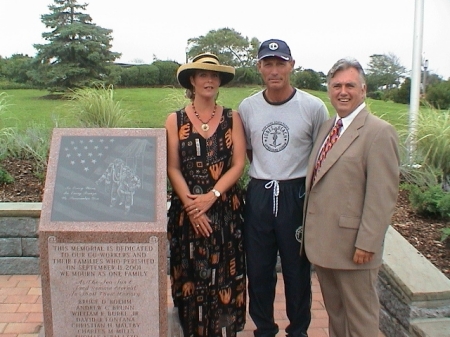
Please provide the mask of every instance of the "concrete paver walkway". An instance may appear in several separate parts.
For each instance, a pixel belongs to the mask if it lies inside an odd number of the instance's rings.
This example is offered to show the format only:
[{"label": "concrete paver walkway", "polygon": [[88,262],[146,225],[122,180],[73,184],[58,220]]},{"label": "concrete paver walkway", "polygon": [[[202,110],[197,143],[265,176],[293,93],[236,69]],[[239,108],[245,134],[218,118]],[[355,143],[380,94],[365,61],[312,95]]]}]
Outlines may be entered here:
[{"label": "concrete paver walkway", "polygon": [[[0,275],[0,337],[38,337],[41,328],[43,324],[43,315],[41,289],[41,281],[39,275]],[[328,316],[324,307],[323,300],[316,274],[313,272],[312,281],[312,321],[308,331],[309,337],[328,337]],[[276,337],[285,336],[284,328],[288,325],[288,320],[285,311],[284,286],[281,273],[278,273],[278,279],[276,291],[275,305],[274,305],[276,322],[280,328],[280,332]],[[254,324],[249,316],[247,316],[247,323],[244,331],[238,333],[239,337],[253,337]],[[169,289],[168,294],[168,308],[171,309],[173,305]],[[385,337],[380,331],[379,337]],[[170,281],[167,286],[170,287]]]}]

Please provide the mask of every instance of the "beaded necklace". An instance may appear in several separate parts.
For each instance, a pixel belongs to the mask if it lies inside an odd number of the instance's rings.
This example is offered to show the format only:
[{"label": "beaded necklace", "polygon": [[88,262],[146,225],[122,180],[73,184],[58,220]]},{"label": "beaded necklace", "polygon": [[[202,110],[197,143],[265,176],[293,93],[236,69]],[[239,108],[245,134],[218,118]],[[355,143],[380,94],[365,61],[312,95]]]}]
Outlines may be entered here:
[{"label": "beaded necklace", "polygon": [[215,104],[214,108],[210,117],[206,122],[202,121],[202,120],[199,116],[199,115],[196,110],[195,107],[194,103],[192,101],[192,107],[195,115],[200,121],[202,123],[201,128],[204,132],[207,132],[209,130],[209,126],[208,124],[212,119],[215,115],[217,104]]}]

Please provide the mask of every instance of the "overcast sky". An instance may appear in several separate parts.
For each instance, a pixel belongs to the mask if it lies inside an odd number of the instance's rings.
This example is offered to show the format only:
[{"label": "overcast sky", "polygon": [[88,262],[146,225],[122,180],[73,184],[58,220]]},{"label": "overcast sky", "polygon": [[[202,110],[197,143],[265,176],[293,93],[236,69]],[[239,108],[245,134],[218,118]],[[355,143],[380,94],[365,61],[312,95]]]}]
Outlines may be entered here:
[{"label": "overcast sky", "polygon": [[[154,54],[159,60],[171,60],[184,63],[187,39],[206,35],[209,31],[229,27],[250,39],[254,37],[261,41],[271,38],[283,39],[289,44],[297,66],[327,73],[330,67],[340,58],[349,56],[357,58],[365,68],[371,55],[392,53],[398,56],[402,65],[411,71],[413,56],[415,0],[296,0],[274,1],[229,0],[225,1],[185,0],[125,0],[87,0],[88,5],[86,11],[98,26],[113,30],[113,51],[122,53],[121,62],[133,62],[137,60],[152,63]],[[41,20],[41,15],[50,13],[48,7],[53,0],[0,0],[0,55],[7,58],[16,53],[35,55],[34,43],[46,43],[40,35],[47,30]],[[450,0],[424,0],[424,12],[422,57],[429,60],[429,70],[446,79],[450,78]]]}]

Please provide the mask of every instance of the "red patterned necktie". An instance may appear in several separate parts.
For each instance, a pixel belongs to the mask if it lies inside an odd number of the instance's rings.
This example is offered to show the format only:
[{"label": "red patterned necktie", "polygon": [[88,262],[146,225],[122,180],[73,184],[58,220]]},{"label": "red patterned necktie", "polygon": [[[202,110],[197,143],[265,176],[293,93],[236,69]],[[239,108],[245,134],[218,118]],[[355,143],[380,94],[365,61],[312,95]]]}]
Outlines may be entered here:
[{"label": "red patterned necktie", "polygon": [[316,175],[322,164],[328,152],[332,147],[334,144],[338,139],[340,135],[340,128],[341,130],[343,124],[341,119],[338,119],[335,125],[331,130],[321,150],[314,168],[312,181],[314,182],[315,181]]}]

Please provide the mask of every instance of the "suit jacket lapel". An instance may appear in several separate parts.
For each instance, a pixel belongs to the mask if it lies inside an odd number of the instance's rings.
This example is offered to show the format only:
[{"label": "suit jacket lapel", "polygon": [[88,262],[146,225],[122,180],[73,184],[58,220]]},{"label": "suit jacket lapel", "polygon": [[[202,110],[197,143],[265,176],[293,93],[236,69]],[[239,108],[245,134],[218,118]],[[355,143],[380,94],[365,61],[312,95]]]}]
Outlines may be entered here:
[{"label": "suit jacket lapel", "polygon": [[336,162],[353,142],[353,141],[359,137],[359,129],[363,127],[367,116],[369,112],[365,109],[364,109],[358,113],[358,114],[339,139],[333,146],[331,150],[327,154],[326,158],[323,162],[321,167],[316,176],[315,183],[317,183]]}]

